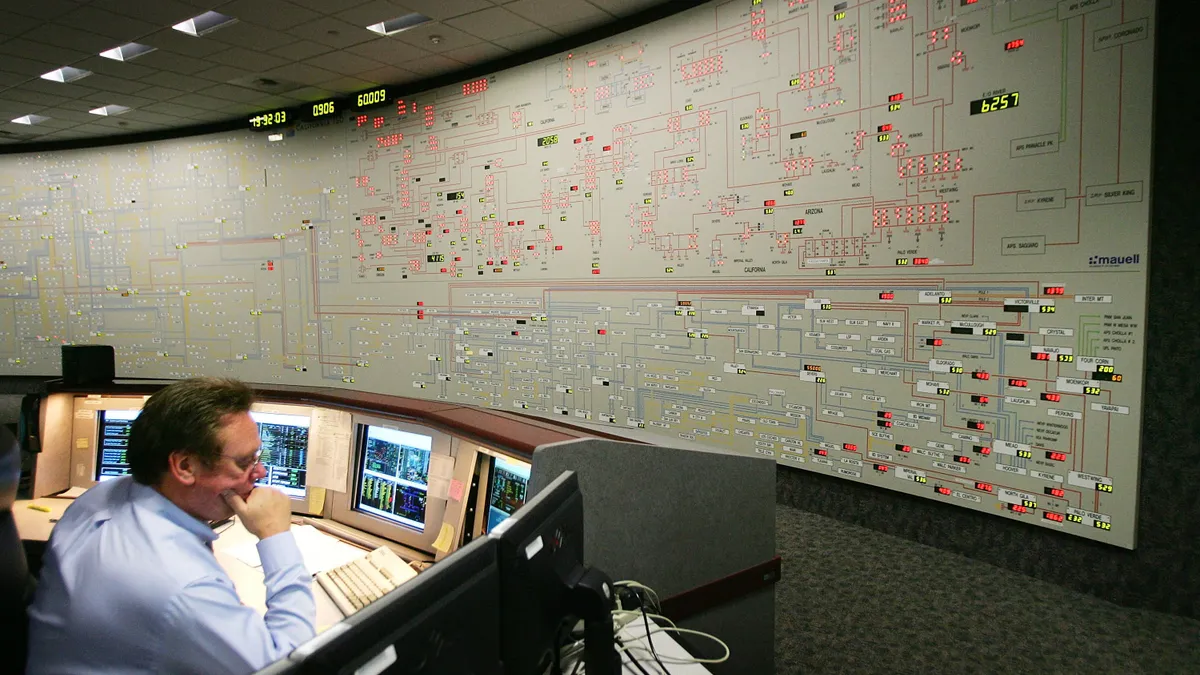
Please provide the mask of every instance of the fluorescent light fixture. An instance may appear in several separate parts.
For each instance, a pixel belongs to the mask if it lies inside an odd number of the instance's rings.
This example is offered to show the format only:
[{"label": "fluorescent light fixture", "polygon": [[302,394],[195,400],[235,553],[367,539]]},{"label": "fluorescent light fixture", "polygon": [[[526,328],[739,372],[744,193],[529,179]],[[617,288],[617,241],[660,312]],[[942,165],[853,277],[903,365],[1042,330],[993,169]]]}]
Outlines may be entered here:
[{"label": "fluorescent light fixture", "polygon": [[11,120],[12,123],[27,125],[34,125],[50,119],[49,117],[35,114],[31,114],[23,116]]},{"label": "fluorescent light fixture", "polygon": [[130,108],[126,106],[112,104],[89,110],[89,113],[102,116],[112,116],[124,113],[130,110]]},{"label": "fluorescent light fixture", "polygon": [[389,36],[402,32],[431,21],[431,19],[418,13],[411,13],[406,15],[368,26],[366,28],[371,31],[382,35]]},{"label": "fluorescent light fixture", "polygon": [[92,71],[66,66],[60,68],[41,75],[41,79],[65,83],[73,82],[91,75]]},{"label": "fluorescent light fixture", "polygon": [[101,57],[119,61],[129,61],[133,59],[156,50],[157,48],[147,45],[136,43],[129,43],[100,53]]},{"label": "fluorescent light fixture", "polygon": [[227,16],[214,11],[209,11],[202,14],[172,26],[176,30],[197,37],[202,36],[237,21],[236,18]]},{"label": "fluorescent light fixture", "polygon": [[280,133],[274,133],[268,135],[268,141],[273,142],[282,141],[284,138],[284,134]]}]

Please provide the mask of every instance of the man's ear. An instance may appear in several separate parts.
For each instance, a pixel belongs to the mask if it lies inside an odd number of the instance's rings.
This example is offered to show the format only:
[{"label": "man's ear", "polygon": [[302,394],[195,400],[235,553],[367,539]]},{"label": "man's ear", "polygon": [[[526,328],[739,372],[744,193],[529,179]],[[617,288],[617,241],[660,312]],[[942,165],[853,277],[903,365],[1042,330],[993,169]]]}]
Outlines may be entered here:
[{"label": "man's ear", "polygon": [[198,468],[198,461],[196,457],[187,451],[178,450],[172,452],[168,458],[168,472],[175,480],[184,485],[189,486],[193,485],[196,480],[196,471]]}]

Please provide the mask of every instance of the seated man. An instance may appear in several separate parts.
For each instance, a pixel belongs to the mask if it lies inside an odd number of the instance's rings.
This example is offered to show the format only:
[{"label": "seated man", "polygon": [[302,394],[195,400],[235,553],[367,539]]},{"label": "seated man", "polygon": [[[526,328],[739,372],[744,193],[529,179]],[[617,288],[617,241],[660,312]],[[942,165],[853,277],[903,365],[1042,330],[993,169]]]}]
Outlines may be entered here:
[{"label": "seated man", "polygon": [[[98,484],[76,500],[53,530],[30,616],[29,673],[251,673],[282,657],[314,636],[315,608],[310,577],[290,529],[290,502],[280,491],[254,485],[264,475],[257,426],[249,414],[254,392],[237,380],[202,378],[176,382],[148,398],[131,431],[127,453],[132,475]],[[231,579],[217,562],[210,547],[218,535],[208,524],[235,514],[256,537],[265,577],[267,610],[265,617],[240,602]]]}]

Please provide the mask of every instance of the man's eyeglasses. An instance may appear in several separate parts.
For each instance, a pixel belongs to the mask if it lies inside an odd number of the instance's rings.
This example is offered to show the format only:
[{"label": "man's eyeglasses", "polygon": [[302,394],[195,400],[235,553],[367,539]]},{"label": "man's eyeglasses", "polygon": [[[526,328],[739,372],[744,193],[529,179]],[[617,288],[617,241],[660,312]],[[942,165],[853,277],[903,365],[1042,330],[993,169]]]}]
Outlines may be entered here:
[{"label": "man's eyeglasses", "polygon": [[243,471],[248,471],[262,461],[263,450],[261,448],[249,457],[238,457],[223,454],[220,456],[231,459],[238,468]]}]

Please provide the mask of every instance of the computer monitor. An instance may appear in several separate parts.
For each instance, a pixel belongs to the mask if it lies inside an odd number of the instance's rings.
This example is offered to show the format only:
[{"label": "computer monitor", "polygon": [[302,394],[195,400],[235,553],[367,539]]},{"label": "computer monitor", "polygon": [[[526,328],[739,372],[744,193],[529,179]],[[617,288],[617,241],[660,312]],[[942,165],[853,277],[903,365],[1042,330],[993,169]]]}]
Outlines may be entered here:
[{"label": "computer monitor", "polygon": [[487,492],[487,508],[485,532],[491,532],[525,504],[531,470],[531,464],[517,460],[501,457],[489,456],[489,464]]},{"label": "computer monitor", "polygon": [[449,482],[445,475],[435,475],[449,463],[453,466],[453,438],[449,435],[434,428],[375,416],[355,415],[355,445],[345,493],[331,492],[331,518],[338,522],[392,541],[419,552],[431,553],[435,551],[433,544],[440,534],[447,508],[447,486]]},{"label": "computer monitor", "polygon": [[529,501],[516,513],[496,527],[488,537],[497,541],[501,588],[501,651],[506,673],[550,673],[559,655],[558,650],[578,620],[583,620],[585,637],[584,665],[588,675],[617,675],[621,664],[614,648],[614,634],[611,615],[614,594],[611,581],[603,572],[585,565],[583,557],[584,540],[583,499],[576,474],[568,471],[562,474]]},{"label": "computer monitor", "polygon": [[133,423],[141,412],[140,410],[98,410],[96,416],[98,430],[94,480],[99,482],[130,474],[130,468],[127,457],[128,442]]},{"label": "computer monitor", "polygon": [[261,459],[267,473],[257,484],[271,486],[294,498],[303,498],[306,494],[307,453],[311,419],[310,415],[280,413],[252,410],[250,414],[258,426],[262,452]]},{"label": "computer monitor", "polygon": [[346,675],[360,672],[423,675],[497,675],[518,672],[504,669],[500,662],[500,592],[497,562],[497,542],[482,538],[464,547],[380,599],[297,648],[288,657],[262,671],[259,675]]}]

